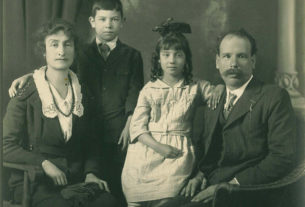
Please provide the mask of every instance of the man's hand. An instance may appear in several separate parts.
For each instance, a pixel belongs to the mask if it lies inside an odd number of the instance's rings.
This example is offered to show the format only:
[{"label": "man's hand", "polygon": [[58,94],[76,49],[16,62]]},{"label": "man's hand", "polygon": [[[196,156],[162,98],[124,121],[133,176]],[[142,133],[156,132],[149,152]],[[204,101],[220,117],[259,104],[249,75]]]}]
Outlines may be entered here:
[{"label": "man's hand", "polygon": [[182,151],[176,148],[166,144],[161,144],[160,142],[160,146],[159,144],[156,151],[158,152],[158,153],[166,158],[174,159],[179,157],[182,156]]},{"label": "man's hand", "polygon": [[127,149],[130,136],[129,135],[129,131],[130,123],[132,115],[130,115],[127,119],[125,126],[120,136],[120,138],[118,142],[119,145],[122,144],[121,150],[123,151]]},{"label": "man's hand", "polygon": [[212,200],[214,196],[216,189],[218,185],[212,185],[210,186],[204,190],[198,193],[191,201],[194,202],[199,202],[204,201],[202,202],[206,203]]},{"label": "man's hand", "polygon": [[110,193],[110,190],[106,181],[100,179],[93,174],[92,173],[88,173],[86,176],[85,181],[86,183],[91,182],[97,183],[102,191],[103,190],[104,190]]},{"label": "man's hand", "polygon": [[8,91],[10,98],[12,98],[17,95],[17,90],[24,87],[24,85],[25,85],[32,74],[32,73],[28,74],[27,74],[14,80],[11,85]]},{"label": "man's hand", "polygon": [[207,182],[205,178],[204,177],[202,178],[197,176],[189,180],[188,184],[184,187],[180,193],[180,195],[182,195],[186,197],[193,197],[200,186],[200,190],[204,190],[206,188],[206,184]]},{"label": "man's hand", "polygon": [[216,86],[212,92],[212,93],[207,103],[208,107],[212,109],[212,110],[216,109],[217,106],[220,100],[222,94],[225,89],[225,86],[220,84]]},{"label": "man's hand", "polygon": [[47,160],[44,160],[42,163],[42,167],[47,176],[49,176],[53,181],[55,185],[59,185],[61,186],[66,185],[68,184],[66,176],[64,172],[62,171],[51,162]]}]

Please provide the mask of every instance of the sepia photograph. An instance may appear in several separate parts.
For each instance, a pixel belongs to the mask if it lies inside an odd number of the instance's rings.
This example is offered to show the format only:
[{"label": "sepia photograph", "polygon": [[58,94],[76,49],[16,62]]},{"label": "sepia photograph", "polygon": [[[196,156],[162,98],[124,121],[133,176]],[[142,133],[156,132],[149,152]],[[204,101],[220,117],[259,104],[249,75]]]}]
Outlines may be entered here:
[{"label": "sepia photograph", "polygon": [[305,207],[305,0],[37,0],[2,0],[1,5],[1,96],[0,193],[0,206],[7,207]]}]

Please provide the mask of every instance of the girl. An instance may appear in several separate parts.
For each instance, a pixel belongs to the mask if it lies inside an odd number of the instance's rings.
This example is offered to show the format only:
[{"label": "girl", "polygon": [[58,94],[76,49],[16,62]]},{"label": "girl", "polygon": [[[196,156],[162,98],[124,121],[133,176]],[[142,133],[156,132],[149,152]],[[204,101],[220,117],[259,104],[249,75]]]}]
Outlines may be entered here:
[{"label": "girl", "polygon": [[[94,182],[104,190],[108,190],[106,182],[94,176],[99,174],[97,156],[97,152],[93,147],[95,143],[86,133],[82,95],[80,84],[76,76],[69,68],[73,64],[77,43],[77,39],[72,25],[63,20],[57,19],[43,25],[38,32],[37,50],[46,59],[46,65],[35,71],[32,78],[28,82],[26,87],[19,91],[18,95],[9,102],[3,125],[3,160],[9,162],[33,165],[42,170],[45,174],[35,180],[35,188],[32,188],[32,206],[54,206],[61,207],[74,206],[74,200],[65,200],[61,193],[65,186],[82,182]],[[82,195],[76,198],[78,202],[87,203],[91,206],[115,206],[115,199],[108,193],[99,191],[97,186],[94,193],[96,199],[90,201],[85,198],[79,200]],[[21,201],[21,196],[23,177],[19,172],[13,171],[9,183],[14,195],[14,202]]]},{"label": "girl", "polygon": [[[122,175],[122,182],[123,188],[129,207],[136,206],[144,206],[148,205],[157,206],[165,202],[169,198],[177,196],[185,184],[192,172],[195,160],[194,148],[190,138],[195,108],[201,103],[208,101],[214,88],[208,81],[200,81],[196,82],[192,81],[192,72],[191,51],[187,40],[181,32],[190,32],[190,28],[188,24],[169,22],[158,28],[162,36],[158,42],[152,60],[152,80],[146,84],[139,95],[138,102],[131,121],[130,130],[130,135],[131,143],[129,146],[125,163]],[[223,92],[223,85],[219,91]]]}]

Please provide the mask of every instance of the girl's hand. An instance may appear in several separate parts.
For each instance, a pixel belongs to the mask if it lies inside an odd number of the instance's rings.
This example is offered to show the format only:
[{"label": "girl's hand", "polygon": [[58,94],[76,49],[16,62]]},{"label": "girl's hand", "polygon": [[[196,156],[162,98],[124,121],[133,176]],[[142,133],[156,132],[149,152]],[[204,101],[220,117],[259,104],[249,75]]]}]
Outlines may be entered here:
[{"label": "girl's hand", "polygon": [[11,85],[8,91],[10,98],[12,98],[17,95],[17,90],[24,87],[24,85],[25,85],[32,74],[30,73],[31,74],[27,74],[14,80]]},{"label": "girl's hand", "polygon": [[44,160],[42,163],[42,167],[47,176],[49,176],[53,181],[55,185],[62,185],[60,186],[66,185],[68,184],[66,176],[64,172],[62,171],[51,162],[47,160]]},{"label": "girl's hand", "polygon": [[216,109],[217,106],[220,100],[222,94],[225,89],[225,86],[220,84],[216,86],[212,92],[212,93],[207,103],[209,108],[213,109],[212,110]]},{"label": "girl's hand", "polygon": [[181,156],[182,156],[182,151],[176,148],[169,145],[164,144],[160,144],[156,150],[157,152],[166,158],[173,159],[177,158]]}]

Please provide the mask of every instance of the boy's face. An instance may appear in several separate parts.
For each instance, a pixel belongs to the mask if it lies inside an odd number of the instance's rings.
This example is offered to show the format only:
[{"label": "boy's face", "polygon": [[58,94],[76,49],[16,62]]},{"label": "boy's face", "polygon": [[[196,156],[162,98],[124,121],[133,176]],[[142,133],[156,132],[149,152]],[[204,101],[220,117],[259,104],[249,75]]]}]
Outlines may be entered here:
[{"label": "boy's face", "polygon": [[119,33],[119,32],[123,25],[123,21],[120,12],[115,10],[106,10],[100,9],[102,10],[97,10],[96,13],[95,17],[89,17],[89,21],[91,25],[91,27],[95,30],[96,34],[96,37],[101,41],[110,41],[117,37]]}]

